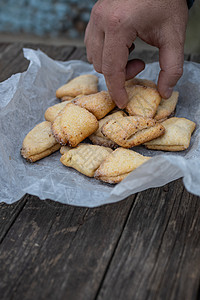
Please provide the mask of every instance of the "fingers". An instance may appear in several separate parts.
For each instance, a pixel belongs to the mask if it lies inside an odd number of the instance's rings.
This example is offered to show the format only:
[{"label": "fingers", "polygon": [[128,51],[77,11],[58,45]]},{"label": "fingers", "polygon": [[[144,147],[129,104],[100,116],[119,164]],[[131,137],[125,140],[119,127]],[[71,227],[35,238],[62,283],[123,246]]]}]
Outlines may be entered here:
[{"label": "fingers", "polygon": [[[89,62],[93,64],[94,68],[97,72],[102,73],[102,55],[104,43],[104,33],[100,30],[97,28],[93,28],[95,27],[91,25],[93,24],[89,22],[87,28],[86,27],[85,40],[84,40],[87,50],[87,58]],[[94,31],[95,29],[95,33]]]},{"label": "fingers", "polygon": [[107,34],[105,36],[103,52],[102,61],[102,72],[104,75],[109,92],[112,98],[116,104],[119,108],[123,108],[127,105],[128,101],[127,93],[125,89],[126,71],[126,65],[128,60],[129,50],[124,41],[117,38],[112,35]]},{"label": "fingers", "polygon": [[183,45],[174,43],[175,44],[170,46],[166,44],[160,48],[159,53],[159,58],[161,70],[159,75],[158,82],[158,89],[161,96],[166,99],[170,97],[172,93],[173,89],[173,88],[182,75],[183,71],[184,55],[184,49]]},{"label": "fingers", "polygon": [[144,70],[145,66],[145,64],[142,60],[138,59],[135,59],[128,61],[126,68],[126,80],[128,80],[134,77],[143,70]]}]

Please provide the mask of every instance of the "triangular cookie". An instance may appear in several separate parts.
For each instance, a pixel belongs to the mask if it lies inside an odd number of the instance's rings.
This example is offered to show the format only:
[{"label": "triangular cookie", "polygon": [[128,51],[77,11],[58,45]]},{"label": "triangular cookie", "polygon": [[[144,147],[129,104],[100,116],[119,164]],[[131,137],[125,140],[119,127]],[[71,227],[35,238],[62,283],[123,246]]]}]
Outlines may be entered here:
[{"label": "triangular cookie", "polygon": [[196,126],[197,125],[193,122],[185,118],[180,118],[174,117],[169,119],[168,119],[161,123],[164,127],[165,129],[165,133],[163,136],[150,141],[150,142],[145,143],[145,146],[149,149],[157,150],[172,151],[180,151],[184,150],[188,148],[190,143],[191,135],[194,130]]},{"label": "triangular cookie", "polygon": [[111,120],[115,120],[127,115],[122,111],[117,111],[113,113],[109,115],[108,115],[99,121],[99,127],[96,132],[89,136],[89,138],[92,142],[93,144],[100,145],[108,147],[115,148],[119,146],[114,142],[108,138],[103,135],[101,131],[102,126],[108,121]]},{"label": "triangular cookie", "polygon": [[33,128],[26,136],[24,139],[21,151],[21,155],[29,161],[34,162],[43,158],[58,150],[60,147],[52,133],[51,128],[51,123],[46,121],[40,123]]},{"label": "triangular cookie", "polygon": [[95,116],[87,110],[72,103],[68,103],[64,108],[58,115],[52,125],[52,129],[53,133],[57,140],[63,145],[67,144],[72,147],[76,147],[79,143],[98,129],[98,122]]},{"label": "triangular cookie", "polygon": [[68,96],[75,97],[81,94],[86,95],[87,95],[99,92],[98,91],[98,77],[94,75],[88,74],[84,74],[86,75],[81,75],[77,77],[76,77],[64,85],[59,88],[56,92],[56,97],[59,98],[63,98],[64,96]]},{"label": "triangular cookie", "polygon": [[88,144],[79,144],[77,147],[66,151],[64,155],[63,154],[60,160],[65,166],[71,167],[75,169],[86,176],[93,177],[95,171],[106,158],[112,151],[110,148],[106,148],[106,147]]},{"label": "triangular cookie", "polygon": [[163,134],[164,134],[164,127],[160,123],[156,123],[154,119],[137,116],[129,116],[127,117],[123,117],[116,120],[111,120],[107,122],[107,123],[103,125],[101,130],[104,135],[116,143],[120,146],[126,148],[130,148],[142,144],[146,141],[149,141]]},{"label": "triangular cookie", "polygon": [[116,106],[114,102],[107,91],[102,91],[95,94],[84,96],[78,98],[74,100],[74,103],[86,109],[95,115],[98,120],[101,119],[112,110],[113,110],[115,106]]},{"label": "triangular cookie", "polygon": [[125,149],[120,147],[114,151],[104,160],[100,166],[96,171],[94,175],[94,177],[110,183],[115,183],[119,182],[123,179],[132,171],[148,160],[150,159],[150,157],[146,157],[138,153],[131,150]]},{"label": "triangular cookie", "polygon": [[178,103],[178,99],[179,93],[176,91],[174,91],[171,96],[170,98],[166,99],[162,99],[159,105],[155,116],[154,117],[155,120],[161,122],[159,121],[163,121],[173,113],[176,107],[177,101]]},{"label": "triangular cookie", "polygon": [[128,104],[125,109],[128,113],[130,115],[137,115],[145,117],[153,118],[156,112],[161,100],[161,97],[157,90],[153,88],[144,86],[134,85],[136,86],[128,87],[126,89],[128,96],[129,101]]}]

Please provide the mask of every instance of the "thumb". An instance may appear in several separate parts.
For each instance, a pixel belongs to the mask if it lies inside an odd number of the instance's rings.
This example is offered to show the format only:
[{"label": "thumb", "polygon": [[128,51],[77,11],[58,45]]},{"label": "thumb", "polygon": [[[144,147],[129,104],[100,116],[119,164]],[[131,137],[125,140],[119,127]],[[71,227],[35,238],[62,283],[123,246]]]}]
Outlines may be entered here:
[{"label": "thumb", "polygon": [[184,53],[184,44],[176,43],[173,45],[166,44],[160,48],[159,53],[159,59],[161,71],[160,72],[158,80],[158,90],[161,96],[166,99],[170,97],[172,93],[173,89],[177,82],[179,80],[183,73]]}]

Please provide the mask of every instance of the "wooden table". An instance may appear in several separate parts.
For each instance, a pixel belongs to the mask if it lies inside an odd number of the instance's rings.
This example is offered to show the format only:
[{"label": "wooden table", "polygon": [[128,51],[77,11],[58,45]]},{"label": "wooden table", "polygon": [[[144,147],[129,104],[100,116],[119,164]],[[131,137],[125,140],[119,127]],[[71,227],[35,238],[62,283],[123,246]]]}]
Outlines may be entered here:
[{"label": "wooden table", "polygon": [[[0,204],[0,299],[56,299],[79,299],[107,299],[111,300],[122,299],[200,299],[200,198],[189,193],[185,190],[181,179],[161,187],[147,190],[131,196],[121,202],[92,209],[75,207],[64,205],[48,200],[42,201],[37,197],[26,195],[19,201],[11,205]],[[14,73],[25,71],[29,63],[23,58],[22,47],[39,48],[54,59],[63,60],[77,59],[86,60],[85,49],[68,46],[57,47],[53,46],[13,44],[0,44],[0,80],[3,81]],[[158,61],[158,52],[143,51],[139,53],[135,54],[147,62]],[[200,55],[186,55],[184,59],[200,62]]]}]

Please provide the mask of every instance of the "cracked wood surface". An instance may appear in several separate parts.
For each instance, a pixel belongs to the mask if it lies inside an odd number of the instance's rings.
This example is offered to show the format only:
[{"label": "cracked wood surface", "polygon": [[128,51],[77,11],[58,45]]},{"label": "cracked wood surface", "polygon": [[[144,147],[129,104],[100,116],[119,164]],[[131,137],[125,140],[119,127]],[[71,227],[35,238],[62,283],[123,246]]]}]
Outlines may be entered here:
[{"label": "cracked wood surface", "polygon": [[[19,201],[11,205],[0,204],[0,299],[7,299],[124,299],[199,299],[200,263],[200,198],[186,192],[181,179],[162,187],[149,190],[133,195],[118,203],[91,209],[75,207],[61,204],[48,200],[42,201],[34,196],[26,195]],[[23,58],[22,47],[39,48],[53,58],[59,60],[80,59],[86,61],[86,49],[66,46],[59,47],[42,45],[20,44],[8,44],[0,44],[0,82],[15,73],[25,71],[29,62]],[[135,51],[131,56],[143,58],[147,62],[158,61],[158,52],[144,51],[139,53]],[[200,55],[185,55],[185,59],[200,62]]]}]

